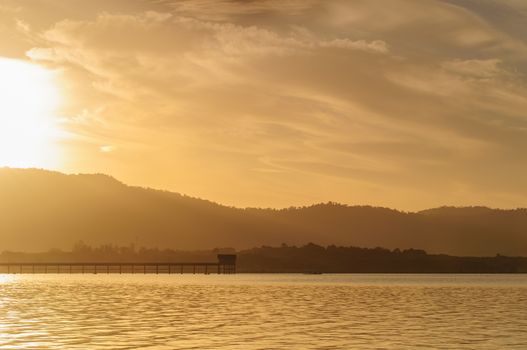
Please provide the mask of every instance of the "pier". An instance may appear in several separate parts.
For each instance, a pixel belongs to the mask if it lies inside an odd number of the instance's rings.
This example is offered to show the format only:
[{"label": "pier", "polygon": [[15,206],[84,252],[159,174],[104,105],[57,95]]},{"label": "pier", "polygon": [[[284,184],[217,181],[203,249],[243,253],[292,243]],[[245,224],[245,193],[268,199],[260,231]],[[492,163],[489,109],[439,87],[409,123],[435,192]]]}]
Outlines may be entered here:
[{"label": "pier", "polygon": [[17,274],[65,273],[70,274],[111,274],[183,274],[187,273],[196,274],[236,274],[236,255],[226,254],[218,254],[218,262],[0,262],[0,273]]}]

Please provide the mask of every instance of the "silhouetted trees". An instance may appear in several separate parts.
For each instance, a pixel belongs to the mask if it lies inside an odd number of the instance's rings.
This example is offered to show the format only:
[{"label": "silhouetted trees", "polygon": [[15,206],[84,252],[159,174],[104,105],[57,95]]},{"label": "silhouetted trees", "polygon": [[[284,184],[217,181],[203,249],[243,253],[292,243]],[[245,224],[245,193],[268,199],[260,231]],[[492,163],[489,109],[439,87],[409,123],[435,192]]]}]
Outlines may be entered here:
[{"label": "silhouetted trees", "polygon": [[337,273],[508,273],[527,272],[527,258],[519,257],[507,257],[499,255],[495,257],[460,257],[445,255],[429,255],[424,250],[412,249],[402,250],[398,249],[390,250],[379,247],[375,248],[369,248],[347,247],[332,245],[325,247],[311,243],[299,247],[283,244],[279,247],[264,246],[239,252],[239,260],[238,271],[243,272],[314,272]]},{"label": "silhouetted trees", "polygon": [[[293,272],[354,273],[516,273],[520,272],[527,273],[527,258],[498,255],[494,257],[460,257],[445,255],[433,255],[417,249],[405,249],[365,248],[331,245],[326,247],[312,243],[299,246],[284,244],[278,247],[265,246],[238,251],[238,272],[272,272],[276,273]],[[102,245],[93,247],[79,240],[70,252],[56,249],[40,253],[26,253],[5,251],[0,254],[0,262],[213,262],[220,253],[236,253],[233,248],[221,248],[199,251],[187,251],[141,247],[137,248],[132,244],[128,246]]]},{"label": "silhouetted trees", "polygon": [[136,248],[134,244],[126,246],[119,246],[110,244],[106,244],[98,246],[91,246],[81,241],[75,243],[71,251],[65,251],[58,249],[52,249],[46,252],[34,253],[5,251],[0,254],[0,261],[3,262],[183,262],[187,261],[192,262],[205,262],[216,261],[216,255],[220,253],[230,253],[234,251],[232,248],[222,248],[210,250],[196,251],[188,251],[142,247]]}]

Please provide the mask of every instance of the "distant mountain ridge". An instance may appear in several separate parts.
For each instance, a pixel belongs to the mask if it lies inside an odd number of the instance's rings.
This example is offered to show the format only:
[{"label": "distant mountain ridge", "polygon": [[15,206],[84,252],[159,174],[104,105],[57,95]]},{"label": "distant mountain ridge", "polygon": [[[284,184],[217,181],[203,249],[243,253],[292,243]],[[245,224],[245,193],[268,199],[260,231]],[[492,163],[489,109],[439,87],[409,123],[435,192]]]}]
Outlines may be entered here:
[{"label": "distant mountain ridge", "polygon": [[481,207],[442,207],[411,213],[385,208],[365,206],[349,206],[333,203],[318,204],[307,207],[280,209],[235,208],[171,192],[128,186],[107,175],[69,175],[44,170],[1,168],[0,173],[0,250],[34,251],[55,248],[70,249],[75,242],[82,240],[91,244],[133,244],[152,247],[180,249],[208,249],[216,247],[231,247],[240,249],[263,245],[298,244],[313,242],[318,244],[372,247],[424,249],[428,252],[457,255],[490,256],[498,254],[514,256],[527,256],[527,209],[506,210]]}]

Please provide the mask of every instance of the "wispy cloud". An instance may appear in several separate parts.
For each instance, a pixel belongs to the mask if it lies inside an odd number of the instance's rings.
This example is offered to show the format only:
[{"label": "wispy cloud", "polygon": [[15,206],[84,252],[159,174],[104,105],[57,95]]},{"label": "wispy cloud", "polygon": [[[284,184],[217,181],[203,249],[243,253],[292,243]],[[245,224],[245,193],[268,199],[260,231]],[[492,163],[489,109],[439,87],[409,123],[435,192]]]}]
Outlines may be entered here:
[{"label": "wispy cloud", "polygon": [[[521,2],[425,1],[197,1],[114,2],[111,6],[102,1],[74,5],[86,8],[82,15],[63,6],[63,12],[37,19],[23,3],[11,30],[24,32],[26,56],[36,62],[61,68],[70,103],[64,108],[70,131],[78,135],[78,146],[97,171],[109,171],[126,181],[164,187],[236,205],[263,205],[282,206],[324,200],[389,205],[412,209],[442,204],[483,204],[517,206],[527,197],[527,188],[521,176],[527,167],[522,155],[527,146],[527,107],[525,77],[527,66],[525,33],[492,13],[508,13],[515,8],[514,21],[527,18]],[[140,169],[146,167],[164,175],[155,175]],[[114,163],[110,164],[103,153],[112,154]]]}]

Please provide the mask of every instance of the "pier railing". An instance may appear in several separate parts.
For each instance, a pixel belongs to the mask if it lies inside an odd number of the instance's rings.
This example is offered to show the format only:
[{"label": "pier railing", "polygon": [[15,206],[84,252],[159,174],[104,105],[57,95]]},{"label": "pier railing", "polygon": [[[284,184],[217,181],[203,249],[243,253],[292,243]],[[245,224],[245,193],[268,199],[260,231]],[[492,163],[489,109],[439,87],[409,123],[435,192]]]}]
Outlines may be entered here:
[{"label": "pier railing", "polygon": [[78,273],[83,274],[91,273],[93,274],[104,273],[108,274],[113,273],[121,274],[125,273],[134,274],[171,274],[198,273],[209,274],[213,273],[222,274],[232,274],[236,273],[236,255],[226,254],[219,254],[217,262],[0,262],[0,273],[20,274],[55,273]]}]

